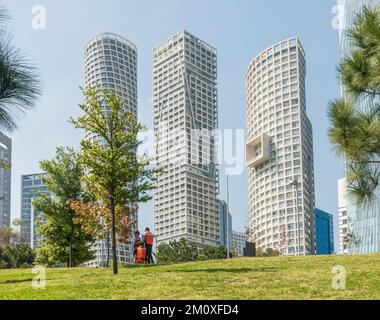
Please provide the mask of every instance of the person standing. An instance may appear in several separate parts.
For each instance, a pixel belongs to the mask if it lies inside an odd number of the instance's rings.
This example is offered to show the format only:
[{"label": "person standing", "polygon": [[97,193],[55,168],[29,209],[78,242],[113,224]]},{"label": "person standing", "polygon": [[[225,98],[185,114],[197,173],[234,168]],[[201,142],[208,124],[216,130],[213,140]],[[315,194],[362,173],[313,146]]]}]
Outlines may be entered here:
[{"label": "person standing", "polygon": [[137,254],[137,251],[140,246],[141,246],[142,242],[142,240],[140,236],[140,232],[138,230],[134,232],[134,256],[138,255]]},{"label": "person standing", "polygon": [[153,257],[152,254],[152,249],[154,242],[154,235],[151,231],[150,233],[150,229],[148,227],[145,229],[145,233],[143,236],[143,241],[145,245],[146,251],[147,263],[149,264],[154,263]]}]

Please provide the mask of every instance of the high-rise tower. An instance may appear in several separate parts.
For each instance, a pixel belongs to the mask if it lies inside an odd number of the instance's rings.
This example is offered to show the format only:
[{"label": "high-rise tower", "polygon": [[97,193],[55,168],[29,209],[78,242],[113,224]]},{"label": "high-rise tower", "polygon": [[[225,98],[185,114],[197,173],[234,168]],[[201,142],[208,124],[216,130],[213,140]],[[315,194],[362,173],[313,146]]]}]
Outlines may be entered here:
[{"label": "high-rise tower", "polygon": [[157,177],[155,196],[155,227],[158,243],[186,238],[190,242],[198,246],[210,245],[215,246],[219,245],[218,173],[215,154],[216,144],[215,130],[218,126],[217,69],[217,54],[216,50],[203,41],[186,31],[181,31],[154,49],[153,83],[154,95],[154,124],[155,128],[157,165],[164,170]]},{"label": "high-rise tower", "polygon": [[0,160],[5,166],[0,167],[0,198],[1,196],[0,205],[0,226],[10,227],[11,221],[11,168],[6,165],[11,164],[12,158],[12,140],[8,137],[0,132]]},{"label": "high-rise tower", "polygon": [[306,72],[305,52],[297,38],[290,38],[274,45],[260,53],[250,64],[247,75],[246,90],[248,108],[247,117],[248,142],[247,147],[247,165],[249,169],[249,223],[253,240],[259,249],[279,249],[283,255],[307,255],[316,253],[315,216],[313,151],[312,126],[306,114],[305,80]]},{"label": "high-rise tower", "polygon": [[[347,200],[347,209],[344,226],[345,235],[352,239],[349,243],[345,243],[343,252],[353,254],[362,254],[380,252],[380,205],[378,200],[359,206],[354,201],[348,197]],[[354,25],[355,19],[364,7],[380,6],[380,0],[338,0],[340,15],[340,46],[342,58],[346,57],[352,53],[355,48],[349,36],[348,32]],[[366,97],[359,99],[355,99],[355,105],[358,110],[365,110],[368,105],[378,102],[378,97],[374,99],[371,97]],[[342,86],[342,97],[345,99],[352,99]],[[378,198],[380,194],[380,191],[377,187],[376,192]]]},{"label": "high-rise tower", "polygon": [[[87,43],[85,51],[85,88],[111,89],[123,99],[126,110],[132,113],[137,118],[137,47],[130,41],[120,36],[110,33],[105,33],[95,37]],[[100,266],[104,266],[108,260],[107,257],[110,251],[109,246],[111,245],[104,240],[95,243],[93,248],[95,253],[95,260],[87,263],[84,265],[95,267]],[[120,244],[117,244],[117,252],[120,263],[125,264],[131,262],[133,258],[133,251],[132,244]],[[134,217],[133,229],[137,227],[137,214]],[[107,107],[104,112],[107,114]]]},{"label": "high-rise tower", "polygon": [[85,88],[97,87],[100,89],[111,89],[121,97],[124,101],[126,109],[137,117],[137,48],[134,44],[120,36],[109,33],[104,33],[94,38],[88,42],[85,51]]},{"label": "high-rise tower", "polygon": [[44,182],[44,178],[46,177],[46,173],[40,173],[38,174],[34,174],[22,175],[21,180],[21,219],[22,223],[21,228],[21,235],[24,242],[29,244],[32,249],[41,248],[41,244],[40,242],[41,238],[37,231],[39,222],[43,223],[43,219],[41,216],[42,212],[33,207],[33,200],[45,194],[49,194],[48,189]]}]

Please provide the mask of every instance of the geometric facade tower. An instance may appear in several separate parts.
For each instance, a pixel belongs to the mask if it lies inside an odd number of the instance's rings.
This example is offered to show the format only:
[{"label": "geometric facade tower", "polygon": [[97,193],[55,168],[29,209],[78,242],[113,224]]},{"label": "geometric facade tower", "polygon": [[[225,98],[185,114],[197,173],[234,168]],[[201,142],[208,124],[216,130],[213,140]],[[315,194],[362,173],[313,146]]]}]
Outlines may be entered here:
[{"label": "geometric facade tower", "polygon": [[218,126],[217,67],[217,54],[216,50],[203,41],[186,31],[181,31],[154,49],[153,82],[154,127],[155,131],[157,166],[163,170],[157,176],[154,204],[155,231],[158,243],[167,242],[184,238],[199,247],[207,245],[214,246],[219,246],[219,238],[218,171],[216,163],[216,142],[215,132]]}]

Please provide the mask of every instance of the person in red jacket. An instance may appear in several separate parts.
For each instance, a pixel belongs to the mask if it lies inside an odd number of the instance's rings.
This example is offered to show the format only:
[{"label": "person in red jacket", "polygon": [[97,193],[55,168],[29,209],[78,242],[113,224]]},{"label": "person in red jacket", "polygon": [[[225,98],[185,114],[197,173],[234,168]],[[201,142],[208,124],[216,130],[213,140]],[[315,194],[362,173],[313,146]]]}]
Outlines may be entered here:
[{"label": "person in red jacket", "polygon": [[146,248],[145,248],[143,243],[141,242],[140,246],[137,249],[137,251],[135,259],[135,264],[145,264],[146,262]]},{"label": "person in red jacket", "polygon": [[147,263],[149,264],[154,263],[153,257],[152,254],[152,249],[154,242],[154,234],[149,231],[151,230],[147,227],[145,230],[145,234],[143,236],[143,243],[145,244],[146,252]]}]

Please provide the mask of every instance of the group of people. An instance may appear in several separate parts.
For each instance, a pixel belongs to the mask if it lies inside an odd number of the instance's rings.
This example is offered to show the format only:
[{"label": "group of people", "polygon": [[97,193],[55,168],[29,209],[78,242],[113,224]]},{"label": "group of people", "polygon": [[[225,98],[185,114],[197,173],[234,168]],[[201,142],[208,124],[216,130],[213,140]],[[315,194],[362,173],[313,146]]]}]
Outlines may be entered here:
[{"label": "group of people", "polygon": [[149,227],[145,228],[145,232],[141,238],[141,233],[137,230],[134,234],[135,238],[134,243],[134,249],[135,263],[138,264],[150,264],[154,263],[152,250],[154,242],[154,234],[150,231]]}]

